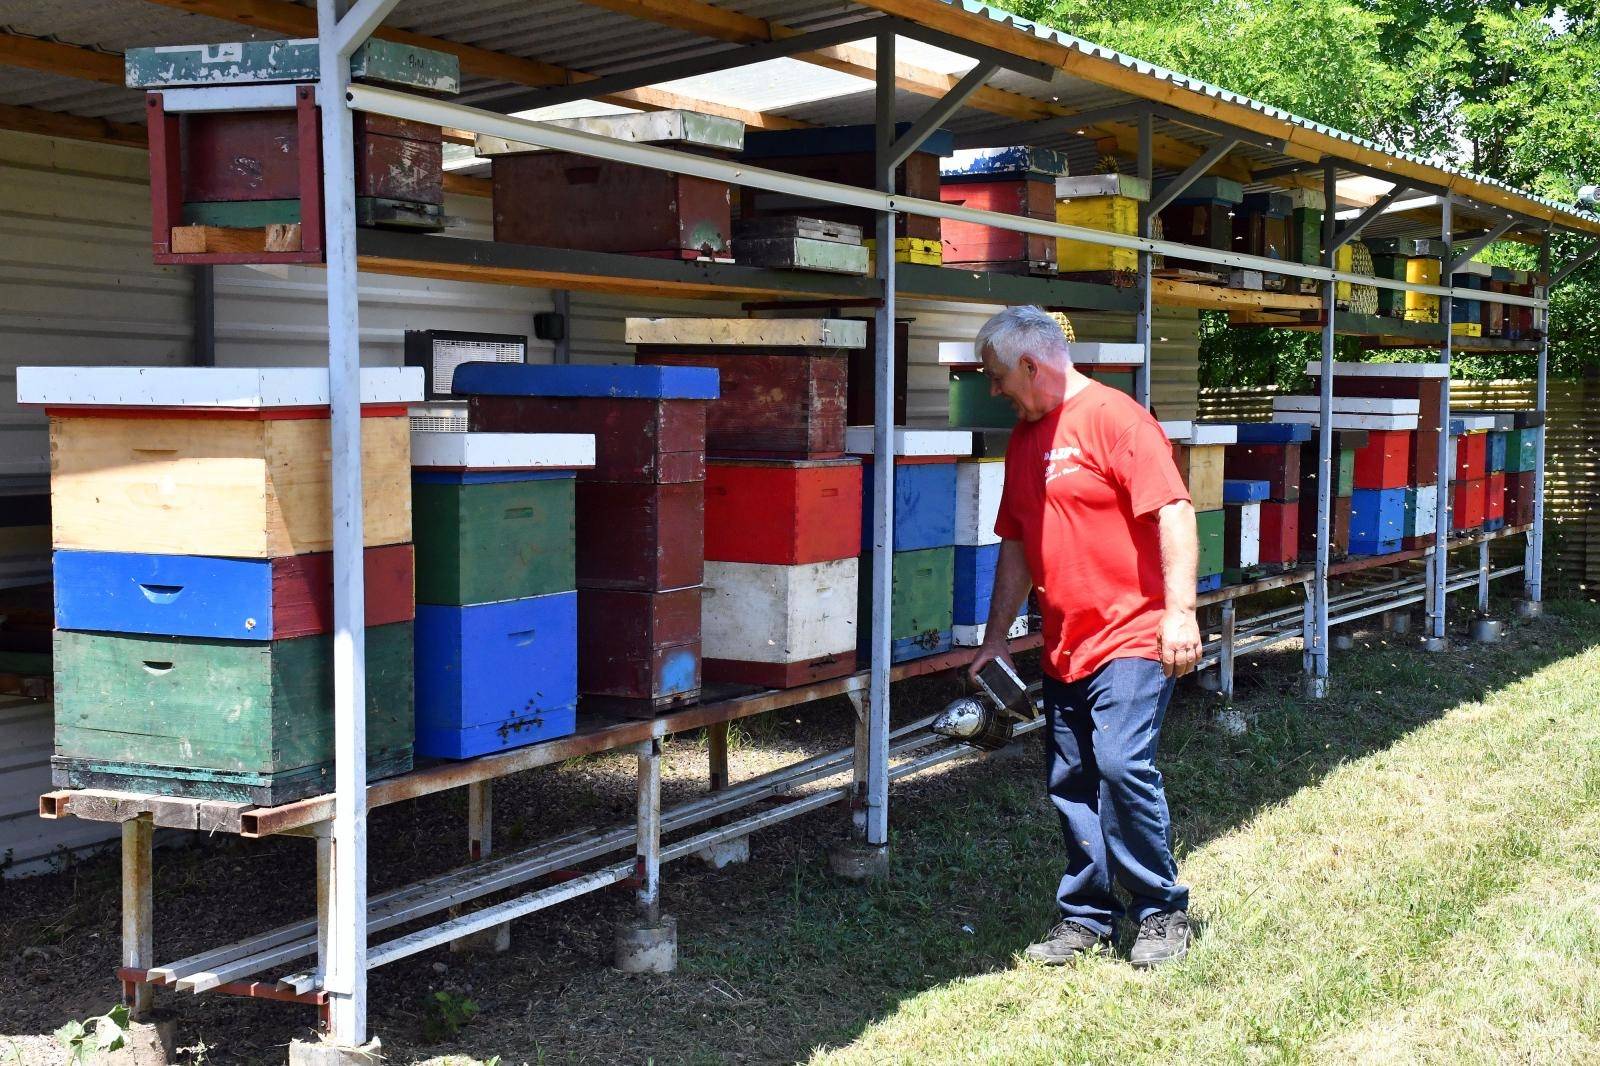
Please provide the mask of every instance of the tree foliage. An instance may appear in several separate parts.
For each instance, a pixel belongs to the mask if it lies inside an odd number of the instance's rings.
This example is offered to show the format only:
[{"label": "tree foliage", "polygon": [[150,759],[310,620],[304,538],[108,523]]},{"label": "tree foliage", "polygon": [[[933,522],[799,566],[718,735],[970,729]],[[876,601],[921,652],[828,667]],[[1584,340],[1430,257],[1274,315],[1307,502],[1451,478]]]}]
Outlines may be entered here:
[{"label": "tree foliage", "polygon": [[[1600,182],[1600,11],[1595,0],[1566,5],[1505,0],[1000,0],[1021,15],[1375,141],[1451,164],[1572,204],[1582,184]],[[1201,335],[1207,376],[1217,383],[1293,383],[1316,340],[1278,330],[1232,330],[1210,315]],[[1552,294],[1551,321],[1552,373],[1568,377],[1600,363],[1600,265],[1590,266]],[[1461,373],[1486,376],[1532,373],[1533,358],[1494,357],[1462,360]],[[1525,268],[1537,266],[1530,249],[1502,241],[1484,258]],[[1555,262],[1579,249],[1581,242],[1557,237]]]}]

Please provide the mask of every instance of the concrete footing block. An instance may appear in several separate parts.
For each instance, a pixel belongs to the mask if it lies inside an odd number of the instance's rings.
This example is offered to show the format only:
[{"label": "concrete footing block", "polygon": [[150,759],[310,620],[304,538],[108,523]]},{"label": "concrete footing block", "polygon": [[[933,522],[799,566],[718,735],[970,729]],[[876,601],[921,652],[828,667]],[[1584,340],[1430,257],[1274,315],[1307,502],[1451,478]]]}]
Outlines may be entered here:
[{"label": "concrete footing block", "polygon": [[1347,633],[1335,633],[1330,636],[1330,644],[1332,649],[1336,651],[1349,651],[1353,649],[1355,645],[1355,641],[1353,637]]},{"label": "concrete footing block", "polygon": [[382,1060],[380,1041],[375,1038],[364,1045],[357,1047],[347,1047],[324,1041],[292,1040],[289,1047],[288,1066],[379,1066]]},{"label": "concrete footing block", "polygon": [[675,971],[677,964],[677,926],[675,917],[663,915],[655,922],[622,925],[617,929],[614,944],[614,966],[624,973],[647,974],[663,974]]},{"label": "concrete footing block", "polygon": [[1407,611],[1391,611],[1383,614],[1382,619],[1384,630],[1395,635],[1405,635],[1410,633],[1412,628],[1412,614]]},{"label": "concrete footing block", "polygon": [[1195,675],[1195,682],[1202,690],[1210,692],[1220,692],[1222,688],[1220,669],[1214,667],[1198,671]]},{"label": "concrete footing block", "polygon": [[1470,634],[1473,641],[1479,643],[1493,643],[1499,640],[1503,634],[1504,627],[1503,622],[1495,619],[1481,618],[1473,620],[1470,626]]},{"label": "concrete footing block", "polygon": [[1516,606],[1517,617],[1522,620],[1534,620],[1543,616],[1543,605],[1542,601],[1522,599],[1517,601]]},{"label": "concrete footing block", "polygon": [[1428,637],[1424,643],[1424,650],[1434,653],[1440,653],[1448,651],[1451,646],[1447,637]]},{"label": "concrete footing block", "polygon": [[157,1020],[131,1021],[125,1034],[123,1046],[116,1051],[106,1055],[103,1061],[109,1066],[166,1066],[179,1060],[175,1048],[176,1022],[170,1019]]},{"label": "concrete footing block", "polygon": [[695,853],[695,857],[712,869],[721,869],[730,865],[748,862],[750,857],[750,836],[743,836],[714,844]]},{"label": "concrete footing block", "polygon": [[507,952],[511,945],[511,936],[510,923],[506,922],[452,941],[449,946],[452,953],[495,954]]},{"label": "concrete footing block", "polygon": [[1302,681],[1302,691],[1305,698],[1317,700],[1327,698],[1329,691],[1329,679],[1324,677],[1317,677],[1313,675],[1306,675]]},{"label": "concrete footing block", "polygon": [[837,876],[847,880],[860,882],[883,877],[888,873],[888,846],[871,845],[854,839],[838,842],[829,850],[828,859],[830,870]]}]

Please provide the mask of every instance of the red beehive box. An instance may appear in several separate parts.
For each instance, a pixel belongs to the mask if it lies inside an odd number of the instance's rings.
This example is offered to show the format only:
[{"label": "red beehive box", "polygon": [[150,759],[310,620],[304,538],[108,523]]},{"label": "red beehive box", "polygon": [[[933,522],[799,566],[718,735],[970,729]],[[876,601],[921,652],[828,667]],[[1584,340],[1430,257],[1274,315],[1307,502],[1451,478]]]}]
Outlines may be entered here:
[{"label": "red beehive box", "polygon": [[1465,481],[1483,479],[1487,474],[1487,434],[1479,432],[1464,434],[1455,438],[1454,480]]},{"label": "red beehive box", "polygon": [[[947,220],[942,224],[944,265],[974,268],[992,272],[1021,273],[1054,271],[1056,259],[1055,238],[1011,231],[975,223]],[[943,184],[938,195],[942,202],[983,210],[1051,221],[1055,220],[1055,197],[1053,181],[1013,178],[1005,180]]]},{"label": "red beehive box", "polygon": [[[1248,444],[1228,446],[1225,451],[1224,464],[1225,478],[1232,480],[1263,480],[1269,482],[1270,499],[1276,501],[1297,501],[1299,497],[1301,448],[1298,443],[1284,444]],[[1265,528],[1265,507],[1262,521]],[[1263,527],[1263,542],[1267,536]],[[1263,561],[1267,559],[1264,546]]]},{"label": "red beehive box", "polygon": [[579,479],[575,491],[576,575],[580,587],[657,591],[701,584],[703,575],[704,481],[669,484],[601,482]]},{"label": "red beehive box", "polygon": [[1451,512],[1452,529],[1457,532],[1469,532],[1481,528],[1485,519],[1486,489],[1486,478],[1454,482],[1451,488],[1452,507]]},{"label": "red beehive box", "polygon": [[1506,481],[1506,517],[1508,526],[1520,526],[1532,524],[1534,515],[1534,480],[1536,475],[1532,470],[1508,475]]},{"label": "red beehive box", "polygon": [[1358,489],[1386,489],[1403,487],[1408,484],[1411,462],[1411,454],[1416,433],[1404,430],[1370,431],[1367,445],[1355,452],[1354,469],[1354,487]]},{"label": "red beehive box", "polygon": [[672,483],[700,481],[704,479],[707,400],[610,399],[591,397],[474,395],[469,398],[469,429],[474,432],[594,433],[596,440],[596,468],[579,472],[579,480]]},{"label": "red beehive box", "polygon": [[1333,501],[1332,530],[1333,543],[1330,550],[1334,556],[1341,558],[1348,555],[1352,508],[1352,497],[1336,497]]},{"label": "red beehive box", "polygon": [[854,557],[860,552],[862,466],[858,459],[823,461],[715,460],[708,462],[705,490],[705,557],[709,560],[787,565],[805,564]]},{"label": "red beehive box", "polygon": [[1502,472],[1488,475],[1485,479],[1485,496],[1484,519],[1488,521],[1505,518],[1507,514],[1507,475]]},{"label": "red beehive box", "polygon": [[1267,500],[1261,504],[1260,559],[1263,564],[1294,564],[1299,558],[1299,509],[1296,501]]},{"label": "red beehive box", "polygon": [[[846,417],[848,425],[871,425],[876,423],[875,410],[875,321],[869,318],[864,320],[867,327],[866,341],[861,349],[852,350],[848,357],[847,405]],[[897,319],[894,331],[894,425],[904,425],[907,421],[907,388],[909,357],[909,320]]]},{"label": "red beehive box", "polygon": [[697,587],[652,593],[580,588],[578,592],[578,689],[589,698],[585,704],[609,707],[637,716],[648,717],[662,709],[696,698],[700,685],[701,590]]},{"label": "red beehive box", "polygon": [[495,241],[559,248],[688,260],[731,257],[731,191],[724,182],[561,152],[536,152],[496,156],[493,166],[493,219]]},{"label": "red beehive box", "polygon": [[1413,398],[1419,400],[1419,420],[1409,459],[1406,484],[1419,486],[1436,484],[1438,479],[1439,437],[1446,382],[1441,378],[1395,378],[1336,375],[1335,380],[1335,394],[1339,396],[1382,398]]}]

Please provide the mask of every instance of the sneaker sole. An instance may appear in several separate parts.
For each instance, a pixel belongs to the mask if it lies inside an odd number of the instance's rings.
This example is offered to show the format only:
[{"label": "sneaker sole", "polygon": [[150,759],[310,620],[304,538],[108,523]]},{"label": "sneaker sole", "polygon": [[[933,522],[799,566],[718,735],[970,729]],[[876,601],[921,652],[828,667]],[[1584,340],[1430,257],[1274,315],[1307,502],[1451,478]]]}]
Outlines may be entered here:
[{"label": "sneaker sole", "polygon": [[1048,966],[1058,966],[1065,965],[1087,955],[1104,954],[1109,954],[1112,949],[1110,944],[1099,944],[1067,955],[1048,955],[1037,954],[1025,950],[1023,954],[1025,958],[1032,962]]},{"label": "sneaker sole", "polygon": [[1191,932],[1180,949],[1172,955],[1157,959],[1135,960],[1130,957],[1130,964],[1134,969],[1147,970],[1183,960],[1187,955],[1193,941],[1193,936]]}]

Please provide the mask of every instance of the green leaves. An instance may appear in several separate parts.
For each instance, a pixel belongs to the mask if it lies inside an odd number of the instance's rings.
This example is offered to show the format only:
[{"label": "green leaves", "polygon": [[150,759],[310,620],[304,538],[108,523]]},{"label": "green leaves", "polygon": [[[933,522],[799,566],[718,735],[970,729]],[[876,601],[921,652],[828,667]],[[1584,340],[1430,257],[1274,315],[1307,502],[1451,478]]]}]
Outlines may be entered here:
[{"label": "green leaves", "polygon": [[116,1005],[103,1015],[91,1017],[81,1022],[74,1020],[57,1029],[54,1034],[67,1050],[66,1066],[90,1066],[101,1054],[115,1051],[123,1047],[129,1025],[129,1012],[126,1006]]}]

